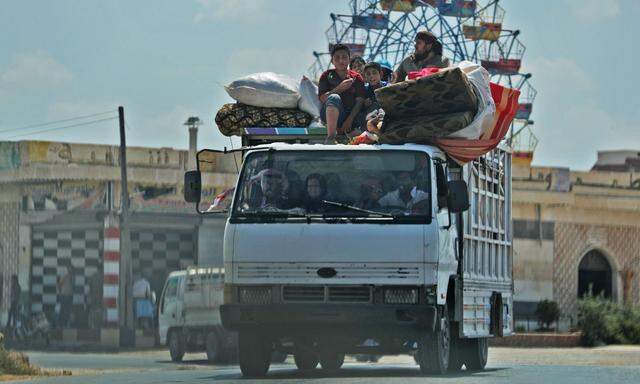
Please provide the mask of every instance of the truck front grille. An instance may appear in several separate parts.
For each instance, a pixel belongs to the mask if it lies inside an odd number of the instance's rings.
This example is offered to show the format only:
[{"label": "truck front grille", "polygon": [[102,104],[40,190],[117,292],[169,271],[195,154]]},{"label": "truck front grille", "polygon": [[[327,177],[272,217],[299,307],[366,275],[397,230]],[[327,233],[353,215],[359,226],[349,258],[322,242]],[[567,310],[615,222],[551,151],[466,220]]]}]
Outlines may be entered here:
[{"label": "truck front grille", "polygon": [[371,302],[371,291],[370,287],[364,286],[348,286],[346,287],[329,287],[328,297],[328,301],[333,302]]},{"label": "truck front grille", "polygon": [[282,297],[283,301],[288,302],[324,302],[325,291],[323,286],[284,286],[282,292]]},{"label": "truck front grille", "polygon": [[321,286],[284,286],[282,289],[282,302],[324,302],[347,303],[366,303],[371,302],[372,294],[371,287],[367,286],[333,286],[329,287]]}]

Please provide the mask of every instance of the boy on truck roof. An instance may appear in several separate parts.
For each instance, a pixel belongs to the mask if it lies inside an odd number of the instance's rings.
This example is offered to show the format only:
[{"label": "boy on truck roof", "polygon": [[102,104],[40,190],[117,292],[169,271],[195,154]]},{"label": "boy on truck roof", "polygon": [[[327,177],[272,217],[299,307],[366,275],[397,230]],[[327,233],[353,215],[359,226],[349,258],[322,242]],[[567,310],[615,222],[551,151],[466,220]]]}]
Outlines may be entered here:
[{"label": "boy on truck roof", "polygon": [[318,91],[319,100],[322,104],[320,114],[321,120],[327,125],[327,143],[335,142],[336,135],[353,135],[359,133],[358,129],[364,125],[364,115],[362,108],[366,96],[363,77],[358,73],[347,68],[350,63],[350,49],[344,44],[335,44],[331,51],[331,61],[334,67],[322,73],[319,80]]}]

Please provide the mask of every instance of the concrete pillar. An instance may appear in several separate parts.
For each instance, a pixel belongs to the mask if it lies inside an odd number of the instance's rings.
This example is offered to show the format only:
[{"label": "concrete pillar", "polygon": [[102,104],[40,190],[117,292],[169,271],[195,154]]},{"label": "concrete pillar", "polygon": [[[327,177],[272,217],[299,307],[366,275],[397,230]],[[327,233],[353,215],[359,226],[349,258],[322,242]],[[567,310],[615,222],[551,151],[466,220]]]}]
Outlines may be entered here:
[{"label": "concrete pillar", "polygon": [[197,126],[191,126],[189,129],[189,153],[188,164],[189,170],[195,170],[196,168],[197,143],[197,138],[198,130]]}]

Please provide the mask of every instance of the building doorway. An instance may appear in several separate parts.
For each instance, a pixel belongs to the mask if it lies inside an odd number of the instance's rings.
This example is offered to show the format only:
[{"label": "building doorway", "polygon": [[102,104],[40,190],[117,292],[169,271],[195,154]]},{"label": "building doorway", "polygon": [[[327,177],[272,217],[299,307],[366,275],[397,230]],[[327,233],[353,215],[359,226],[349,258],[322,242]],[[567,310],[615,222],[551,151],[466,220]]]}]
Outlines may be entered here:
[{"label": "building doorway", "polygon": [[595,296],[602,295],[606,298],[612,298],[613,287],[612,286],[612,269],[609,263],[603,254],[596,250],[591,250],[583,257],[579,265],[578,278],[578,297],[582,297],[590,292]]}]

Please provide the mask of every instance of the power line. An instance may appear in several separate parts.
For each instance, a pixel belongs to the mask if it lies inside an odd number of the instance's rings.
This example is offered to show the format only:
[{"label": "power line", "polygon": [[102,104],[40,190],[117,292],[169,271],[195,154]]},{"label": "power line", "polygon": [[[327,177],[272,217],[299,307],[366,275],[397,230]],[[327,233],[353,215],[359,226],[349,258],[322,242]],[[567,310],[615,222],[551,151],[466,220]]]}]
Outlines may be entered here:
[{"label": "power line", "polygon": [[98,116],[104,115],[117,112],[115,109],[108,111],[97,113],[70,118],[42,123],[34,124],[21,127],[2,130],[0,130],[0,133],[22,130],[40,127],[54,124],[72,121]]},{"label": "power line", "polygon": [[71,128],[81,126],[89,125],[101,122],[113,120],[117,120],[117,117],[109,117],[111,118],[106,118],[80,123],[59,127],[51,128],[34,132],[32,132],[25,134],[10,136],[5,139],[29,136],[41,133],[59,130]]}]

